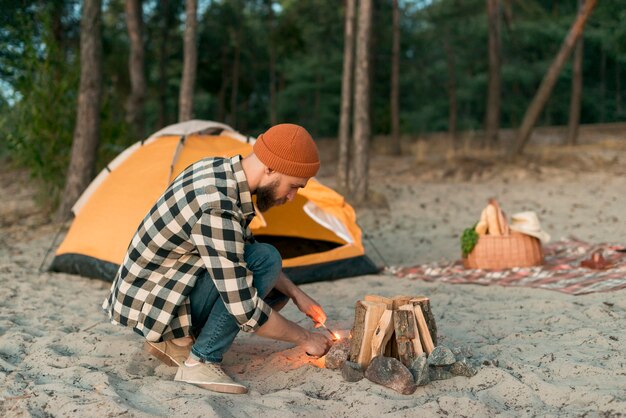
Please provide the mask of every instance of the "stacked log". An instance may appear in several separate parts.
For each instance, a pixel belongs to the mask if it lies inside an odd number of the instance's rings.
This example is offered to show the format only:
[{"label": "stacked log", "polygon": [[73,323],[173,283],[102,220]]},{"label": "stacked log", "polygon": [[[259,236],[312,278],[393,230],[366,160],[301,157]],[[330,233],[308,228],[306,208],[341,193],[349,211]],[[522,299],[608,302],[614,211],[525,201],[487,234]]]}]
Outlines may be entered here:
[{"label": "stacked log", "polygon": [[355,308],[355,321],[352,329],[350,350],[348,359],[366,369],[374,358],[380,356],[396,358],[408,367],[421,354],[429,355],[437,344],[437,329],[430,305],[430,300],[424,296],[399,296],[388,298],[376,295],[368,295],[362,300],[357,302]]}]

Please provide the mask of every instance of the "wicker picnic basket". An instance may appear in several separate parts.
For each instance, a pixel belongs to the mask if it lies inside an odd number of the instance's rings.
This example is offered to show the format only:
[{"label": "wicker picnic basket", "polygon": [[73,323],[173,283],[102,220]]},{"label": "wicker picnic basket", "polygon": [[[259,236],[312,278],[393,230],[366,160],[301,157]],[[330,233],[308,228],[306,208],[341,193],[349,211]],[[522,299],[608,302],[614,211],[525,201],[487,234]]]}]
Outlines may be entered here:
[{"label": "wicker picnic basket", "polygon": [[529,267],[543,264],[544,255],[540,241],[535,237],[509,230],[507,218],[493,199],[492,203],[496,206],[503,235],[480,235],[478,241],[471,252],[467,256],[463,258],[463,264],[465,268],[472,269],[481,269],[496,270],[517,267]]},{"label": "wicker picnic basket", "polygon": [[543,252],[541,244],[537,238],[524,234],[511,231],[509,235],[498,236],[488,235],[481,235],[476,245],[472,251],[463,261],[464,267],[472,269],[505,269],[515,267],[526,267],[535,266],[543,264]]}]

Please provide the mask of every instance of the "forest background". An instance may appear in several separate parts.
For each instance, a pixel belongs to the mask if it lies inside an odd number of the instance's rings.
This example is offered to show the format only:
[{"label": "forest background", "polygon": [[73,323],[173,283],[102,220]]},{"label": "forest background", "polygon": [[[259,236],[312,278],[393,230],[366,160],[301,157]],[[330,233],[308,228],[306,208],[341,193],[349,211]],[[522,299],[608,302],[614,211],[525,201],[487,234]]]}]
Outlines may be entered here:
[{"label": "forest background", "polygon": [[[541,82],[578,13],[581,2],[550,0],[373,0],[369,49],[369,135],[391,135],[395,111],[399,122],[397,134],[410,141],[426,133],[474,131],[483,132],[486,123],[490,72],[489,7],[494,7],[499,39],[490,48],[497,48],[500,85],[496,128],[518,128]],[[192,99],[192,117],[225,122],[246,135],[256,136],[273,123],[289,121],[303,125],[317,138],[338,136],[342,95],[342,69],[344,61],[345,2],[335,0],[200,0],[197,4],[197,69]],[[0,0],[0,159],[27,168],[42,188],[43,203],[54,209],[63,194],[75,131],[81,69],[81,22],[86,2],[74,0]],[[101,45],[101,82],[97,155],[93,175],[125,148],[161,128],[181,119],[179,95],[183,78],[185,29],[190,0],[131,1],[109,0],[98,4]],[[622,0],[600,0],[585,24],[582,49],[582,84],[580,124],[626,121],[626,110],[623,78],[626,71],[626,9]],[[128,117],[132,87],[129,65],[131,38],[126,16],[128,3],[138,4],[145,85],[139,111]],[[575,70],[569,57],[536,124],[541,125],[568,125]],[[398,106],[394,111],[393,94],[394,28],[398,37]],[[480,148],[494,145],[480,135],[472,146]]]}]

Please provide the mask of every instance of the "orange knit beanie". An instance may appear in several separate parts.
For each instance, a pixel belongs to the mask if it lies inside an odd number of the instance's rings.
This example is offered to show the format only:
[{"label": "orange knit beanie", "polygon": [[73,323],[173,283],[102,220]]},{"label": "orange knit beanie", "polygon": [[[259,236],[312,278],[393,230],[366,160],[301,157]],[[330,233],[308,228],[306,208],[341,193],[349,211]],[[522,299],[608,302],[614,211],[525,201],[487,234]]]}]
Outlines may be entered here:
[{"label": "orange knit beanie", "polygon": [[262,163],[266,166],[280,173],[295,177],[307,178],[315,176],[320,166],[319,156],[316,144],[309,133],[303,127],[293,124],[280,124],[272,127],[263,134],[258,137],[253,147],[253,151]]}]

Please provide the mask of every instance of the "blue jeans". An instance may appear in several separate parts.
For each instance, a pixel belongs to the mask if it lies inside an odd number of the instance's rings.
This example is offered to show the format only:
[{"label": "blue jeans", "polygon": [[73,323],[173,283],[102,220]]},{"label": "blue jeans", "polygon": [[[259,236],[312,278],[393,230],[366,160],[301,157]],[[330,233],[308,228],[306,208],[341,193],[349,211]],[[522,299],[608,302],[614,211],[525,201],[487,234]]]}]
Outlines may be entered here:
[{"label": "blue jeans", "polygon": [[[205,361],[218,363],[222,361],[223,355],[231,346],[239,330],[239,326],[234,318],[226,308],[213,281],[207,271],[198,278],[192,291],[189,295],[192,321],[192,331],[196,336],[196,340],[192,347],[192,356]],[[244,257],[248,268],[253,274],[253,285],[256,289],[258,296],[262,298],[271,306],[284,303],[288,298],[283,294],[277,291],[270,293],[275,285],[282,267],[282,261],[279,253],[272,245],[261,243],[245,244],[244,251]]]}]

